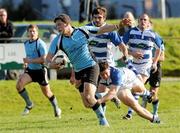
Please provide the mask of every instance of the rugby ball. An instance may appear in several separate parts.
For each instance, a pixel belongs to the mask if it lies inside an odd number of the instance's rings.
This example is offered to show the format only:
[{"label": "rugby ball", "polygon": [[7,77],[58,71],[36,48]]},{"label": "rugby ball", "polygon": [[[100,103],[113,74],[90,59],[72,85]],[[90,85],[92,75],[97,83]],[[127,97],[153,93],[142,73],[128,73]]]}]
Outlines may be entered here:
[{"label": "rugby ball", "polygon": [[61,66],[65,66],[65,65],[67,61],[65,56],[63,55],[60,55],[56,56],[54,60],[56,64],[57,63],[63,65]]}]

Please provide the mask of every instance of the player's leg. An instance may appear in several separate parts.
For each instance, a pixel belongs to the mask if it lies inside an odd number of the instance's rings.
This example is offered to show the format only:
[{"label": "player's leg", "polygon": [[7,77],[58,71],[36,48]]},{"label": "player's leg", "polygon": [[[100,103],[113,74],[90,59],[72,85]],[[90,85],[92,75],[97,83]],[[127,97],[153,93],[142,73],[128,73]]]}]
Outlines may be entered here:
[{"label": "player's leg", "polygon": [[[108,93],[109,89],[108,87],[107,89],[107,84],[105,80],[101,79],[99,75],[98,83],[97,92],[96,90],[95,98],[98,99],[102,97]],[[103,109],[103,110],[105,114],[106,108],[106,103],[102,103],[101,105]]]},{"label": "player's leg", "polygon": [[51,90],[49,84],[45,85],[40,85],[41,89],[43,93],[49,100],[53,108],[54,112],[54,116],[60,118],[61,116],[61,110],[59,106],[58,107],[58,102],[55,96]]},{"label": "player's leg", "polygon": [[150,88],[152,92],[153,90],[154,95],[153,96],[152,103],[153,109],[153,113],[154,115],[158,115],[159,102],[158,93],[159,87],[154,87],[156,88]]},{"label": "player's leg", "polygon": [[[151,66],[151,62],[147,62],[149,63],[138,65],[139,64],[134,64],[134,66],[139,74],[141,75],[141,81],[144,85],[145,83],[149,77],[150,75]],[[146,107],[147,101],[147,99],[149,99],[149,102],[151,100],[151,96],[146,97],[148,96],[147,95],[145,91],[144,93],[140,93],[139,96],[142,97],[142,106],[145,107]],[[137,94],[138,96],[138,93]]]},{"label": "player's leg", "polygon": [[60,119],[61,115],[61,109],[59,108],[57,100],[50,88],[50,86],[48,82],[47,69],[45,68],[43,68],[39,73],[37,77],[37,82],[38,82],[43,93],[49,100],[53,108],[55,117],[59,117]]},{"label": "player's leg", "polygon": [[[142,86],[142,87],[141,87],[134,91],[132,89],[132,94],[135,100],[138,102],[139,98],[139,96],[147,96],[144,94],[147,94],[147,92],[145,88],[143,88],[143,82],[148,78],[148,76],[147,78],[148,72],[145,70],[143,70],[144,66],[142,66],[136,65],[136,68],[138,68],[138,73],[142,72],[141,73],[141,77],[142,81],[131,71],[130,70],[126,70],[126,73],[125,73],[127,77],[126,79],[128,79],[128,82],[126,83],[126,86],[129,86],[125,88],[133,88],[131,87],[137,84],[138,86],[138,84]],[[123,115],[123,119],[130,120],[132,117],[133,112],[134,112],[132,108],[128,108],[128,112],[124,117]],[[140,89],[142,88],[143,90]],[[140,70],[142,71],[139,71]]]},{"label": "player's leg", "polygon": [[131,91],[128,89],[122,89],[118,91],[118,96],[121,101],[126,105],[130,107],[135,111],[136,111],[137,114],[142,117],[152,122],[156,123],[160,123],[160,121],[158,117],[152,115],[149,111],[142,107],[140,105],[133,97]]},{"label": "player's leg", "polygon": [[88,103],[96,114],[98,119],[99,119],[99,124],[105,126],[109,126],[108,121],[106,119],[105,114],[101,105],[98,103],[97,102],[96,97],[95,99],[96,86],[93,84],[85,82],[84,85],[84,92],[83,92],[85,99],[86,102],[84,103]]},{"label": "player's leg", "polygon": [[29,95],[25,88],[25,84],[26,85],[32,82],[32,80],[30,76],[28,75],[30,74],[25,73],[21,75],[20,75],[16,85],[16,88],[18,92],[25,102],[26,104],[24,111],[23,110],[22,115],[26,115],[30,113],[29,112],[32,108],[33,107],[33,103],[30,99]]},{"label": "player's leg", "polygon": [[[103,96],[107,94],[109,89],[106,87],[106,85],[99,83],[97,91],[95,95],[95,98],[98,99],[102,98]],[[105,114],[106,111],[106,103],[101,103],[101,105]]]},{"label": "player's leg", "polygon": [[83,81],[84,81],[84,85],[83,88],[84,86],[83,94],[84,98],[82,98],[86,101],[83,103],[88,103],[93,110],[96,114],[98,119],[99,119],[99,124],[103,126],[109,126],[108,122],[107,121],[103,110],[101,105],[98,103],[97,102],[96,97],[95,99],[95,95],[97,88],[96,89],[99,73],[99,66],[97,65],[90,67],[84,70],[83,69],[84,73],[83,75],[86,75],[81,77],[86,77],[80,80]]},{"label": "player's leg", "polygon": [[[127,113],[124,117],[123,115],[123,119],[128,120],[132,119],[132,115],[134,111],[130,106],[128,109],[128,112]],[[138,102],[139,96],[140,95],[136,93],[132,93],[133,96],[136,101]]]},{"label": "player's leg", "polygon": [[157,114],[156,115],[158,114],[159,102],[158,93],[161,81],[162,73],[160,62],[158,62],[157,66],[157,70],[156,72],[152,74],[152,77],[150,81],[149,82],[149,83],[151,87],[150,86],[150,91],[153,92],[154,95],[153,96],[152,102],[153,108],[153,114]]}]

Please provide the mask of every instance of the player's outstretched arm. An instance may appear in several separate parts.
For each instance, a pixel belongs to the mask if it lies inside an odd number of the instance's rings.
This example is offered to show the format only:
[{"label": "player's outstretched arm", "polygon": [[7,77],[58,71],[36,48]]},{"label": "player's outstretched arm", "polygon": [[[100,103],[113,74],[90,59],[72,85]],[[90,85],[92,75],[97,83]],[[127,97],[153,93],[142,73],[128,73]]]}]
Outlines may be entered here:
[{"label": "player's outstretched arm", "polygon": [[103,34],[104,33],[113,31],[118,29],[119,27],[119,26],[115,24],[110,24],[112,25],[107,25],[100,27],[100,28],[97,33],[98,34]]},{"label": "player's outstretched arm", "polygon": [[101,104],[102,103],[108,102],[107,101],[112,99],[112,97],[113,99],[115,95],[116,97],[116,91],[117,93],[116,89],[117,91],[117,86],[113,85],[111,85],[110,89],[106,95],[99,99],[98,98],[98,102]]}]

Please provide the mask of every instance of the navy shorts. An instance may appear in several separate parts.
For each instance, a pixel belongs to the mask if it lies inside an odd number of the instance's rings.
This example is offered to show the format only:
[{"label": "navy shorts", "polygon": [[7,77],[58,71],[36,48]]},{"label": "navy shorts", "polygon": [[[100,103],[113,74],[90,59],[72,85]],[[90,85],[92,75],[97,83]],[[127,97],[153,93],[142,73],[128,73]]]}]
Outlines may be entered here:
[{"label": "navy shorts", "polygon": [[25,70],[25,74],[26,72],[31,78],[33,82],[37,82],[41,85],[44,86],[48,85],[48,79],[47,68],[45,67],[41,68],[43,69],[33,70],[28,68]]},{"label": "navy shorts", "polygon": [[150,86],[153,87],[160,87],[161,80],[162,74],[161,65],[159,61],[157,64],[157,71],[154,73],[153,74],[151,70],[150,75],[150,76],[148,80],[146,81],[149,82]]},{"label": "navy shorts", "polygon": [[79,91],[82,92],[83,92],[84,88],[84,82],[90,83],[95,85],[96,87],[97,85],[97,84],[99,73],[99,67],[97,63],[96,65],[95,65],[91,67],[89,67],[78,72],[75,72],[75,76],[76,80],[81,80],[82,83],[80,87],[79,86]]}]

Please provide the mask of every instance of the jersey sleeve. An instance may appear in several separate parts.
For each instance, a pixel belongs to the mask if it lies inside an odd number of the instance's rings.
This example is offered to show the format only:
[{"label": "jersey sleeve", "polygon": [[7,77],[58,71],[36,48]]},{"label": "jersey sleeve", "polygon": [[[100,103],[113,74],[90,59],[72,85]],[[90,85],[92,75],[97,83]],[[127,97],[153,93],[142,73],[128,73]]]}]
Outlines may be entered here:
[{"label": "jersey sleeve", "polygon": [[116,70],[112,70],[112,69],[110,70],[115,72],[111,72],[111,80],[112,80],[111,84],[116,86],[120,86],[122,83],[122,77],[120,71]]},{"label": "jersey sleeve", "polygon": [[47,55],[47,47],[45,42],[41,40],[39,41],[39,45],[40,49],[39,47],[40,51],[40,55],[42,56]]},{"label": "jersey sleeve", "polygon": [[121,38],[116,31],[111,32],[109,33],[109,37],[112,43],[116,46],[119,46],[117,45],[122,44],[122,39]]},{"label": "jersey sleeve", "polygon": [[59,40],[60,35],[56,36],[53,40],[50,45],[49,50],[48,52],[53,55],[55,55],[57,51],[58,40]]},{"label": "jersey sleeve", "polygon": [[132,30],[130,30],[123,35],[123,39],[122,39],[125,44],[127,45],[128,41],[129,43],[129,39],[130,31]]},{"label": "jersey sleeve", "polygon": [[99,29],[99,27],[91,26],[85,25],[87,26],[78,27],[81,29],[85,31],[88,35],[93,34],[97,34],[97,33]]},{"label": "jersey sleeve", "polygon": [[161,36],[158,34],[158,36],[161,42],[161,47],[160,47],[162,51],[165,51],[165,47],[164,42]]},{"label": "jersey sleeve", "polygon": [[155,38],[154,41],[155,47],[156,49],[160,49],[161,48],[162,40],[161,40],[159,35],[155,34]]}]

